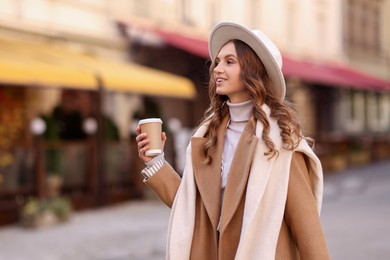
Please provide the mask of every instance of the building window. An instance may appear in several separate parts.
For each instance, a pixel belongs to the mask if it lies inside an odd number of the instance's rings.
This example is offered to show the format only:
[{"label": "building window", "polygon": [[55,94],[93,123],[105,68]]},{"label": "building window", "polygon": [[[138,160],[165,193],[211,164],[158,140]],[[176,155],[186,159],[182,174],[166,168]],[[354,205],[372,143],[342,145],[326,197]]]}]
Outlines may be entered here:
[{"label": "building window", "polygon": [[261,11],[261,0],[252,0],[250,1],[251,17],[251,24],[253,28],[258,27],[258,28],[261,27],[260,24],[260,19],[259,14]]},{"label": "building window", "polygon": [[221,10],[222,2],[221,4],[220,0],[213,0],[215,1],[210,1],[209,5],[210,15],[210,27],[212,27],[217,23],[218,23],[221,17]]},{"label": "building window", "polygon": [[344,12],[346,17],[344,21],[346,23],[344,35],[346,42],[347,48],[351,50],[362,50],[377,54],[380,54],[381,50],[381,36],[380,32],[381,28],[381,8],[383,4],[381,0],[373,0],[369,1],[365,0],[348,0],[346,3]]},{"label": "building window", "polygon": [[343,106],[344,128],[346,132],[355,133],[359,133],[364,131],[365,125],[365,100],[364,93],[353,90],[349,90],[344,93],[343,104]]},{"label": "building window", "polygon": [[293,45],[295,44],[296,40],[297,33],[295,29],[296,29],[297,11],[296,2],[292,1],[289,1],[287,7],[286,23],[287,33],[287,39],[290,44]]},{"label": "building window", "polygon": [[148,17],[150,17],[150,5],[149,1],[148,1],[142,0],[144,1],[133,1],[133,8],[135,14],[138,15]]},{"label": "building window", "polygon": [[369,33],[370,29],[369,22],[369,10],[368,12],[369,7],[363,2],[360,7],[359,5],[358,13],[359,11],[358,22],[358,27],[357,27],[360,32],[358,31],[360,35],[358,44],[360,44],[363,49],[365,49],[370,46],[369,45]]},{"label": "building window", "polygon": [[388,131],[390,126],[390,103],[389,96],[385,94],[381,93],[373,93],[368,95],[367,100],[367,112],[368,126],[371,131],[375,132],[379,132]]},{"label": "building window", "polygon": [[373,22],[372,26],[374,30],[372,32],[373,46],[374,50],[376,53],[380,53],[381,51],[381,39],[380,35],[381,29],[381,25],[380,18],[381,20],[380,10],[380,6],[378,2],[375,2],[375,4],[373,8],[372,13]]},{"label": "building window", "polygon": [[317,34],[318,40],[318,46],[320,46],[324,44],[326,42],[327,38],[327,33],[326,22],[327,24],[326,18],[326,14],[323,12],[318,12],[317,16],[318,32],[318,36]]},{"label": "building window", "polygon": [[181,0],[181,12],[182,16],[181,18],[183,23],[189,25],[193,24],[192,23],[191,14],[191,0]]}]

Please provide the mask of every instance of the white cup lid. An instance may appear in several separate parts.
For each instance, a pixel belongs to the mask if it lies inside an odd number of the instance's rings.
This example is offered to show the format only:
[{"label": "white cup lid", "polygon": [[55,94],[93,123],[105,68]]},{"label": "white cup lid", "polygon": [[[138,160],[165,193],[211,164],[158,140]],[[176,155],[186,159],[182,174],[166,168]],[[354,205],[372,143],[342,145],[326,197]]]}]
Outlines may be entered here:
[{"label": "white cup lid", "polygon": [[148,119],[144,119],[140,120],[138,124],[141,125],[141,124],[152,123],[156,122],[161,123],[162,123],[162,120],[159,118],[146,118]]}]

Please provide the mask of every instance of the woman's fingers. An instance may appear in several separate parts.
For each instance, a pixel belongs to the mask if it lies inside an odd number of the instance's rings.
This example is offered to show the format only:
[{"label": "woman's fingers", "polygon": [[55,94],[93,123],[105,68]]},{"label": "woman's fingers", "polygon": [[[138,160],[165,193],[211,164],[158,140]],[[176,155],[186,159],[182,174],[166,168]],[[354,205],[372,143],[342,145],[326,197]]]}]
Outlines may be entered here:
[{"label": "woman's fingers", "polygon": [[138,150],[139,152],[144,151],[144,152],[148,149],[149,139],[145,139],[143,140],[139,142],[138,141],[137,147],[138,145]]},{"label": "woman's fingers", "polygon": [[137,144],[138,154],[141,160],[142,160],[145,162],[147,162],[151,160],[151,158],[145,155],[145,153],[149,148],[149,140],[146,133],[141,133],[139,127],[137,127],[136,131],[138,135],[135,137]]},{"label": "woman's fingers", "polygon": [[[149,140],[146,133],[141,133],[139,126],[138,128],[137,126],[136,131],[137,135],[135,139],[136,139],[137,144],[138,154],[141,160],[143,160],[144,162],[148,162],[154,157],[146,156],[145,153],[148,149],[149,151]],[[165,142],[166,144],[167,137],[165,132],[162,132],[161,136],[162,142],[162,150],[164,150]]]},{"label": "woman's fingers", "polygon": [[136,134],[139,135],[141,133],[141,129],[140,126],[137,126],[136,130]]},{"label": "woman's fingers", "polygon": [[136,138],[137,143],[141,142],[142,140],[146,138],[146,133],[141,133],[137,135]]}]

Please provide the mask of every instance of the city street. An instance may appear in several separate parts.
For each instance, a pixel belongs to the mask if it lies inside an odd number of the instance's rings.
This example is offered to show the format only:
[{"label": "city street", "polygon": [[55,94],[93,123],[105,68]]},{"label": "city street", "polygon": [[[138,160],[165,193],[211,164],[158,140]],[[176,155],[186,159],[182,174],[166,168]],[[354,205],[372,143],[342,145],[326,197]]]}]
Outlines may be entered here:
[{"label": "city street", "polygon": [[[169,209],[151,195],[149,200],[128,202],[123,204],[96,210],[89,210],[75,213],[70,222],[61,225],[35,230],[25,229],[17,225],[12,225],[0,228],[0,260],[11,260],[144,260],[153,260],[164,259],[166,232],[169,214]],[[326,175],[325,182],[325,193],[322,214],[322,219],[332,258],[336,260],[364,260],[369,259],[380,260],[389,259],[390,253],[389,243],[390,239],[390,161],[379,163],[369,166]]]},{"label": "city street", "polygon": [[390,161],[356,169],[351,169],[340,174],[328,176],[325,183],[325,193],[322,214],[322,218],[331,253],[333,259],[347,260],[352,259],[356,260],[361,259],[379,260],[390,259],[390,225],[389,221],[390,217]]}]

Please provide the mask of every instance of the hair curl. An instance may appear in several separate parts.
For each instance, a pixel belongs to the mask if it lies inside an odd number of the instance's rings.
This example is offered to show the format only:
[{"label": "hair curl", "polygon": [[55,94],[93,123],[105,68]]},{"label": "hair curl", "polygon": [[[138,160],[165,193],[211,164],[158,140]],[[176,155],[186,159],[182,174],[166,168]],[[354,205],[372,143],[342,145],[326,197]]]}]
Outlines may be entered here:
[{"label": "hair curl", "polygon": [[[261,106],[265,103],[270,107],[271,111],[270,116],[276,119],[279,126],[284,148],[289,150],[293,150],[298,146],[300,139],[305,138],[313,147],[314,143],[311,138],[306,138],[303,136],[301,126],[296,112],[291,103],[286,100],[281,100],[277,95],[274,87],[269,79],[263,64],[255,52],[245,43],[239,40],[232,40],[235,48],[241,69],[241,79],[254,105],[254,109],[253,114],[255,119],[259,121],[263,124],[263,129],[262,138],[268,149],[264,154],[270,158],[277,156],[278,151],[271,139],[269,135],[270,131],[270,125],[265,112]],[[209,70],[210,79],[209,84],[209,92],[210,104],[205,113],[201,125],[208,120],[209,126],[205,136],[207,140],[203,148],[203,152],[206,159],[205,163],[211,164],[212,159],[209,153],[210,148],[216,145],[217,141],[217,129],[220,123],[229,112],[227,104],[228,97],[224,95],[218,95],[216,92],[216,85],[214,73],[214,68],[217,66],[213,60]]]}]

